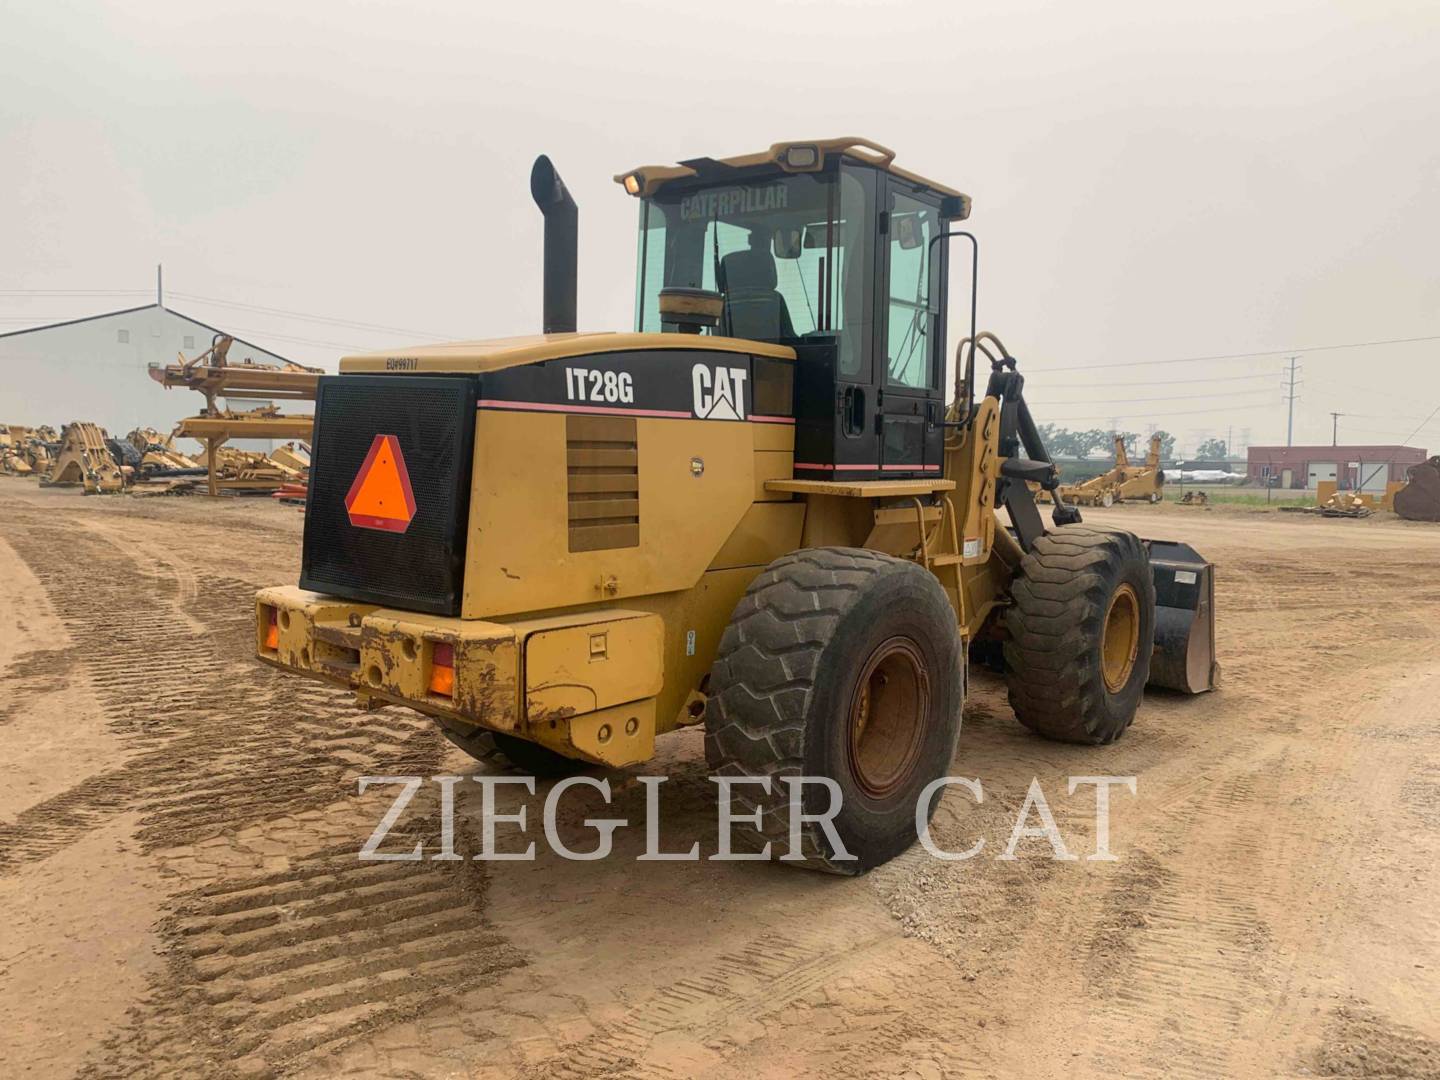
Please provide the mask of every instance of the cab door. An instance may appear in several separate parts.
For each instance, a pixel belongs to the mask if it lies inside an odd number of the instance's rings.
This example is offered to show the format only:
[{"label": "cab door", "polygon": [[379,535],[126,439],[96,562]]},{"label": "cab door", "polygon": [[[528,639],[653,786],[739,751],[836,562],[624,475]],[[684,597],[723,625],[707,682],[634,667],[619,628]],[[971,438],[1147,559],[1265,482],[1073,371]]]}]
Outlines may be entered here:
[{"label": "cab door", "polygon": [[941,331],[945,244],[931,246],[931,240],[941,232],[940,199],[888,174],[884,178],[880,230],[879,317],[876,321],[875,372],[881,440],[881,471],[887,476],[939,474],[943,451],[943,340],[938,350],[935,343]]}]

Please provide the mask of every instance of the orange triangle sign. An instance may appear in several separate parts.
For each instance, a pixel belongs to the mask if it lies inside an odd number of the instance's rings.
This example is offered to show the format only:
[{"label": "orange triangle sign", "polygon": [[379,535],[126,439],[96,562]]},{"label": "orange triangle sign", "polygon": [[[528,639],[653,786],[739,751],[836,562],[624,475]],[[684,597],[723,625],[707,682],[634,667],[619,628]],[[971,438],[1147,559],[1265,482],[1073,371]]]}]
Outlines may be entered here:
[{"label": "orange triangle sign", "polygon": [[358,527],[405,533],[415,514],[416,504],[408,472],[397,436],[377,434],[344,500],[351,524]]}]

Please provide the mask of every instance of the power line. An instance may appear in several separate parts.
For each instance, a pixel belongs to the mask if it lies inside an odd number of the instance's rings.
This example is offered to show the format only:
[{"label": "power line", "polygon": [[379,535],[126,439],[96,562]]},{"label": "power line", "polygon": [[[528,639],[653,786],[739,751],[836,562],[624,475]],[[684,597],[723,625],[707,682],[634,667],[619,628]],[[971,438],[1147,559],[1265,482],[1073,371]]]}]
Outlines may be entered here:
[{"label": "power line", "polygon": [[0,295],[12,296],[39,296],[43,297],[66,296],[104,296],[127,295],[150,295],[150,290],[121,289],[117,290],[107,290],[85,289],[76,290],[54,289],[0,289]]},{"label": "power line", "polygon": [[1175,364],[1251,358],[1289,354],[1296,348],[1303,353],[1432,341],[1440,341],[1440,334],[1409,338],[1376,340],[1372,341],[1276,349],[1233,354],[1221,354],[1160,360],[1136,361],[1029,369],[1035,372],[1052,372],[1109,368]]},{"label": "power line", "polygon": [[[1053,402],[1039,402],[1033,403],[1035,407],[1063,407],[1072,405],[1081,406],[1103,404],[1136,403],[1182,400],[1192,401],[1249,396],[1256,394],[1272,394],[1272,390],[1268,388],[1207,395],[1187,394],[1148,398],[1128,399],[1102,399],[1091,401]],[[1266,378],[1272,378],[1267,374]]]},{"label": "power line", "polygon": [[450,340],[452,336],[442,335],[429,332],[304,313],[271,307],[224,300],[176,291],[172,291],[169,295],[180,298],[232,308],[351,328],[371,330],[381,332],[406,334],[421,338]]},{"label": "power line", "polygon": [[[1187,384],[1267,379],[1274,377],[1268,371],[1266,373],[1254,374],[1158,380],[1149,382],[1126,382],[1126,387],[1161,386],[1167,386]],[[1044,384],[1045,388],[1068,389],[1067,383],[1053,384],[1047,380]],[[1074,384],[1077,389],[1090,384]]]},{"label": "power line", "polygon": [[1107,421],[1123,419],[1151,419],[1158,417],[1197,415],[1212,415],[1218,411],[1229,412],[1274,408],[1270,402],[1254,405],[1245,405],[1173,412],[1150,412],[1118,415],[1112,412],[1100,415],[1062,418],[1067,422],[1103,420]]},{"label": "power line", "polygon": [[[265,306],[232,301],[172,290],[166,295],[203,303],[349,328],[410,335],[418,338],[451,340],[455,335],[442,335],[431,332],[318,315]],[[0,296],[35,297],[94,297],[132,295],[150,295],[150,290],[28,289],[0,289]]]},{"label": "power line", "polygon": [[265,329],[239,326],[228,323],[220,329],[228,333],[235,331],[276,340],[282,340],[287,342],[337,348],[365,352],[372,351],[373,346],[352,343],[313,339],[276,333]]},{"label": "power line", "polygon": [[1357,418],[1368,419],[1399,420],[1399,421],[1410,422],[1422,419],[1412,415],[1382,414],[1363,414],[1349,413],[1344,415]]}]

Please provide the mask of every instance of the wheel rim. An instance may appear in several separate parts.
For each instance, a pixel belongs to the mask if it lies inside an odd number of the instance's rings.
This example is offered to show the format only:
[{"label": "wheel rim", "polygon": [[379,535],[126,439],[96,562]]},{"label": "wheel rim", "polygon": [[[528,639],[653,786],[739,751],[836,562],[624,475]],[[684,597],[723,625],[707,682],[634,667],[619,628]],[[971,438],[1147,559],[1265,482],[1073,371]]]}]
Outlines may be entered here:
[{"label": "wheel rim", "polygon": [[1102,672],[1107,689],[1112,693],[1119,692],[1129,681],[1138,651],[1140,624],[1140,607],[1138,597],[1133,587],[1127,583],[1120,586],[1112,596],[1105,618],[1102,642]]},{"label": "wheel rim", "polygon": [[850,774],[859,788],[871,797],[884,798],[903,786],[918,760],[925,718],[928,714],[930,690],[924,661],[916,644],[908,638],[895,636],[881,643],[868,657],[856,682],[848,717]]}]

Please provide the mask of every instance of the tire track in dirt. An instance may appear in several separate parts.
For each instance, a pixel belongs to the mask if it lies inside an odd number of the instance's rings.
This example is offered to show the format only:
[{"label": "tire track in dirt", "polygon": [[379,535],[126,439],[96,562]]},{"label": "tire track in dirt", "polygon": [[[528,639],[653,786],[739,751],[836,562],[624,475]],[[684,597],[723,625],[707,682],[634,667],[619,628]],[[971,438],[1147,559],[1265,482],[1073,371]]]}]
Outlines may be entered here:
[{"label": "tire track in dirt", "polygon": [[1413,1080],[1440,1080],[1440,1044],[1412,1029],[1391,1021],[1364,1002],[1352,1002],[1334,1009],[1323,1043],[1317,1056],[1316,1071],[1319,1076],[1353,1078],[1359,1077]]},{"label": "tire track in dirt", "polygon": [[278,677],[251,660],[253,585],[200,572],[188,599],[181,597],[173,577],[134,558],[72,519],[61,525],[46,515],[16,512],[13,545],[44,586],[73,643],[50,661],[87,672],[112,728],[133,755],[125,762],[29,808],[0,829],[0,874],[48,856],[117,812],[138,808],[144,815],[138,837],[145,850],[194,842],[234,828],[335,801],[356,771],[429,773],[438,762],[443,749],[426,718],[393,710],[364,714],[355,711],[344,694],[304,679]]},{"label": "tire track in dirt", "polygon": [[[49,659],[87,677],[128,757],[116,767],[30,807],[0,829],[0,873],[12,873],[65,847],[117,813],[140,811],[136,839],[179,881],[201,883],[178,896],[161,928],[167,966],[122,1030],[104,1045],[85,1071],[90,1077],[273,1074],[340,1046],[379,1026],[420,1015],[524,962],[493,930],[484,911],[483,863],[360,861],[356,854],[376,822],[353,801],[357,775],[432,775],[446,750],[428,718],[395,710],[360,713],[344,692],[266,669],[253,660],[253,584],[160,559],[148,560],[79,520],[19,512],[12,545],[41,582],[72,643]],[[395,843],[423,839],[433,848],[436,821],[422,817],[393,832]],[[268,833],[268,841],[248,844],[241,834]]]},{"label": "tire track in dirt", "polygon": [[[828,984],[856,968],[870,970],[884,962],[880,953],[891,941],[887,924],[876,914],[869,920],[852,916],[798,933],[769,930],[707,961],[699,973],[660,987],[600,1035],[532,1067],[527,1074],[533,1078],[619,1076],[665,1080],[692,1075],[693,1063],[685,1059],[669,1060],[651,1051],[657,1039],[667,1033],[682,1032],[688,1041],[703,1046],[722,1040],[737,1020],[762,1021],[823,990]],[[836,939],[856,938],[845,948],[836,948]]]},{"label": "tire track in dirt", "polygon": [[[456,848],[468,856],[458,862],[373,862],[357,860],[354,846],[327,847],[295,859],[285,871],[221,881],[182,895],[162,931],[169,946],[167,974],[151,1005],[136,1010],[127,1029],[107,1042],[104,1055],[84,1072],[85,1077],[193,1075],[280,1075],[338,1050],[377,1029],[422,1015],[526,963],[521,954],[493,930],[485,911],[484,865],[468,860],[472,847],[461,833]],[[435,836],[420,823],[391,835],[400,848],[421,840],[433,848]]]}]

